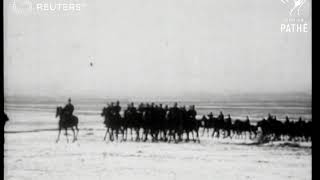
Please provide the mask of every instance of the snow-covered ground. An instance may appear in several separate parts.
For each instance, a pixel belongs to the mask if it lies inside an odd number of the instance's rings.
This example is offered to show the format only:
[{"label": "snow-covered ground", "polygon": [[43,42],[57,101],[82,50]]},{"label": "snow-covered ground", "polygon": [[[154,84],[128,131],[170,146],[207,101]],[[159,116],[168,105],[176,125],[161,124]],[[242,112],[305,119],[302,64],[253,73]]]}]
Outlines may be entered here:
[{"label": "snow-covered ground", "polygon": [[59,180],[66,179],[102,179],[106,180],[117,179],[184,179],[182,180],[193,179],[205,180],[220,179],[311,179],[311,143],[304,143],[302,147],[289,146],[288,144],[276,142],[271,144],[257,145],[250,145],[250,141],[222,139],[216,140],[206,137],[201,137],[201,144],[191,142],[178,144],[170,143],[132,142],[103,142],[104,130],[89,129],[85,130],[81,129],[79,135],[79,140],[74,143],[67,143],[65,137],[62,132],[60,142],[54,143],[58,132],[52,131],[10,133],[5,134],[4,169],[5,179],[30,179],[34,180],[55,179]]}]

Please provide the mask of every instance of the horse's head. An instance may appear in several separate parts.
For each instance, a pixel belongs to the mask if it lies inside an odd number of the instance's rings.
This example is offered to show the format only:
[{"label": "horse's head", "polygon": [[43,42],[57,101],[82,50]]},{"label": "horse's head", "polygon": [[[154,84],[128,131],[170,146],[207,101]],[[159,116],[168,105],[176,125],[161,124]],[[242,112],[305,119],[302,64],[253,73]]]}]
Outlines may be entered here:
[{"label": "horse's head", "polygon": [[107,108],[105,106],[102,110],[101,116],[107,115],[106,114],[106,112]]},{"label": "horse's head", "polygon": [[59,105],[56,109],[56,117],[60,116],[62,113],[62,107],[60,106]]}]

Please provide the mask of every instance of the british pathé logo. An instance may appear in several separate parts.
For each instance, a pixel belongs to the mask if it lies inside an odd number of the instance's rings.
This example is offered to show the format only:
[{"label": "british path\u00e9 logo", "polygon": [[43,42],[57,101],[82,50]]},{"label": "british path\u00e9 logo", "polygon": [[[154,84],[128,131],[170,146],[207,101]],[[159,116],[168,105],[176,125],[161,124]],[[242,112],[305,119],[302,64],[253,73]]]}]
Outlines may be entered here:
[{"label": "british path\u00e9 logo", "polygon": [[289,10],[289,15],[291,16],[295,15],[300,16],[300,11],[301,7],[305,4],[306,0],[281,0],[282,3],[288,6]]},{"label": "british path\u00e9 logo", "polygon": [[281,32],[294,33],[305,33],[309,32],[309,26],[307,13],[309,9],[306,5],[307,5],[307,0],[281,0],[282,4],[284,4],[286,8],[288,11],[288,13],[284,19],[280,26],[280,30]]}]

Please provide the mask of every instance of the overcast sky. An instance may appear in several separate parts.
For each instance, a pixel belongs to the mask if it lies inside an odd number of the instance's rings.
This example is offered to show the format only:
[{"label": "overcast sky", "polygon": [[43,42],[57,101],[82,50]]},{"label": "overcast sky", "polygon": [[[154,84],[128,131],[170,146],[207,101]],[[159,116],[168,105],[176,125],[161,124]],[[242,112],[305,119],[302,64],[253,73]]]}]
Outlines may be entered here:
[{"label": "overcast sky", "polygon": [[[280,25],[288,15],[288,8],[278,0],[267,0],[263,1],[251,0],[143,0],[86,0],[87,6],[83,7],[80,12],[68,13],[55,12],[24,15],[17,15],[7,4],[5,12],[5,38],[4,81],[6,95],[38,95],[53,96],[60,95],[71,96],[76,95],[93,96],[151,96],[174,95],[189,93],[232,93],[243,92],[247,93],[256,92],[311,92],[311,33],[286,33],[280,32]],[[310,8],[309,2],[303,8]],[[88,66],[91,61],[94,63],[93,67]]]}]

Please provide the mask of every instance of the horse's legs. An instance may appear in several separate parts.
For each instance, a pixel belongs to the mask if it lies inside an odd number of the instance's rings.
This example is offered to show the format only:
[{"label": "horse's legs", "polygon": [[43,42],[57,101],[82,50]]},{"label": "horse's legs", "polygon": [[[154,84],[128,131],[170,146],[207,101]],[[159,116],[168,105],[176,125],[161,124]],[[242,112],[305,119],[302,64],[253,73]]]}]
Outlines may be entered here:
[{"label": "horse's legs", "polygon": [[140,129],[139,128],[135,128],[136,134],[136,141],[139,141],[140,139],[140,135],[139,137],[140,132],[139,131]]},{"label": "horse's legs", "polygon": [[73,127],[71,127],[71,128],[73,132],[73,142],[75,142],[76,138],[76,136],[75,131]]},{"label": "horse's legs", "polygon": [[176,137],[176,131],[174,131],[173,134],[173,139],[176,143],[177,142]]},{"label": "horse's legs", "polygon": [[125,137],[121,139],[124,141],[128,140],[127,139],[127,133],[128,135],[127,131],[128,133],[128,128],[126,126],[122,131],[123,135],[125,132],[125,136],[122,137]]},{"label": "horse's legs", "polygon": [[128,128],[126,127],[124,127],[122,131],[123,137],[122,135],[122,140],[126,141],[127,139],[127,133],[128,135],[127,131],[128,133]]},{"label": "horse's legs", "polygon": [[112,129],[111,133],[112,131],[112,140],[113,142],[116,138],[116,132],[115,131],[117,130]]},{"label": "horse's legs", "polygon": [[193,130],[191,130],[192,137],[194,142],[195,142],[195,139]]},{"label": "horse's legs", "polygon": [[109,134],[109,140],[112,141],[114,140],[113,133],[113,129],[111,127]]},{"label": "horse's legs", "polygon": [[150,130],[146,129],[144,131],[145,138],[144,136],[144,141],[147,141],[148,135],[148,131]]},{"label": "horse's legs", "polygon": [[128,134],[128,132],[130,128],[126,127],[128,128],[125,128],[125,134],[126,132],[125,139],[126,140],[127,140]]},{"label": "horse's legs", "polygon": [[161,134],[160,130],[157,129],[156,132],[156,141],[159,141],[159,135],[161,138]]},{"label": "horse's legs", "polygon": [[[124,129],[120,129],[122,128],[118,129],[117,134],[117,140],[118,142],[119,135],[120,133],[124,134]],[[124,136],[122,136],[122,140],[121,138],[120,142],[124,140]]]},{"label": "horse's legs", "polygon": [[196,134],[197,140],[200,144],[199,131],[200,130],[196,130]]},{"label": "horse's legs", "polygon": [[116,140],[118,141],[119,128],[118,130],[117,128],[115,134],[116,132]]},{"label": "horse's legs", "polygon": [[213,131],[211,136],[214,137],[215,132],[215,128],[213,128]]},{"label": "horse's legs", "polygon": [[65,128],[65,133],[67,141],[68,142],[69,142],[67,130],[67,128]]},{"label": "horse's legs", "polygon": [[61,132],[61,128],[59,128],[58,136],[56,140],[56,143],[59,141]]},{"label": "horse's legs", "polygon": [[154,129],[151,129],[150,132],[152,142],[156,141],[155,140],[155,133]]},{"label": "horse's legs", "polygon": [[104,140],[105,142],[106,138],[109,128],[107,128],[103,141]]},{"label": "horse's legs", "polygon": [[154,137],[155,135],[155,141],[157,142],[158,141],[159,131],[157,130],[155,130],[154,135],[155,133]]},{"label": "horse's legs", "polygon": [[224,131],[223,138],[225,138],[229,137],[229,129],[227,127]]},{"label": "horse's legs", "polygon": [[159,129],[157,133],[158,133],[157,137],[159,141],[162,141],[163,139],[163,134],[161,129]]},{"label": "horse's legs", "polygon": [[172,138],[171,133],[171,129],[169,129],[168,132],[168,138],[167,142],[170,142]]},{"label": "horse's legs", "polygon": [[122,129],[121,128],[119,133],[123,134],[122,135],[122,137],[121,142],[126,140],[127,136],[127,130],[124,126]]},{"label": "horse's legs", "polygon": [[176,130],[172,129],[170,131],[170,141],[175,141],[175,131]]},{"label": "horse's legs", "polygon": [[131,141],[133,141],[133,132],[132,134],[133,128],[130,128],[130,131]]},{"label": "horse's legs", "polygon": [[76,140],[79,132],[79,130],[78,125],[75,126],[75,127],[77,131],[76,136]]},{"label": "horse's legs", "polygon": [[163,134],[164,132],[164,141],[167,141],[167,134],[168,130],[166,129],[165,128]]},{"label": "horse's legs", "polygon": [[189,140],[189,133],[191,132],[187,131],[186,132],[187,135],[186,142],[190,141]]}]

